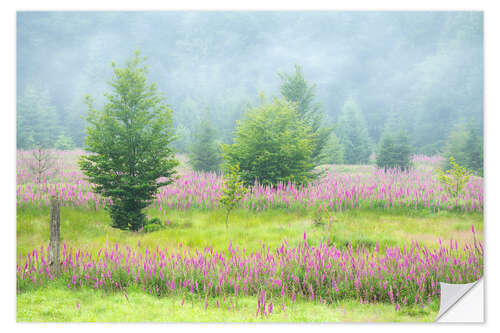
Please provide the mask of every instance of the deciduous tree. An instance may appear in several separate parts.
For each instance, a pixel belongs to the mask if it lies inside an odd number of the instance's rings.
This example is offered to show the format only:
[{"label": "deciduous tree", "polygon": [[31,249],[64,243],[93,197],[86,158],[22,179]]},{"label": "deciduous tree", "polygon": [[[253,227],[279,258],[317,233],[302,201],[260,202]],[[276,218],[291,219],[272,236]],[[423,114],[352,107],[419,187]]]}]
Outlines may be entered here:
[{"label": "deciduous tree", "polygon": [[300,119],[294,103],[281,99],[274,99],[271,103],[264,101],[261,106],[247,110],[243,119],[239,122],[238,120],[233,145],[222,145],[225,162],[230,165],[235,165],[239,164],[241,176],[247,185],[257,181],[262,184],[276,184],[280,182],[292,182],[303,183],[308,181],[313,176],[312,171],[313,167],[312,154],[314,147],[313,135],[310,128],[304,120]]},{"label": "deciduous tree", "polygon": [[174,158],[174,153],[170,147],[173,138],[172,121],[172,110],[166,105],[153,84],[148,84],[146,79],[147,67],[142,65],[142,60],[137,51],[135,57],[128,61],[123,69],[113,65],[114,76],[110,84],[114,91],[106,96],[108,101],[102,110],[96,110],[92,105],[92,101],[88,98],[88,106],[86,150],[90,153],[81,157],[80,166],[82,170],[92,183],[97,184],[94,191],[113,200],[108,208],[115,228],[137,230],[147,223],[143,209],[148,206],[159,188],[172,182],[175,172],[174,168],[178,163]]}]

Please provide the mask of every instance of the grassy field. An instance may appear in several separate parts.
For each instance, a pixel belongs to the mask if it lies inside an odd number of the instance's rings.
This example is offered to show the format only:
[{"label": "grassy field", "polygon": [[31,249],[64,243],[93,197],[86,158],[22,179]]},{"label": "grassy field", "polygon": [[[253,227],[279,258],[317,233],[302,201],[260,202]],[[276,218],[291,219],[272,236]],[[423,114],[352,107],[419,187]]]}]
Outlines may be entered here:
[{"label": "grassy field", "polygon": [[[150,233],[122,231],[110,227],[110,220],[105,210],[92,211],[84,208],[63,207],[61,211],[61,239],[70,247],[83,249],[95,253],[107,243],[124,245],[154,248],[158,245],[168,248],[176,248],[181,242],[185,247],[200,248],[211,245],[217,250],[225,249],[230,241],[252,251],[261,247],[263,243],[272,248],[279,247],[285,238],[292,246],[302,241],[303,234],[307,232],[308,242],[313,245],[328,241],[339,247],[347,246],[350,241],[353,246],[375,247],[378,241],[381,246],[404,246],[415,240],[431,248],[436,248],[439,240],[456,239],[459,243],[472,243],[471,225],[482,239],[483,215],[479,213],[464,213],[442,211],[438,214],[421,210],[412,211],[396,210],[355,210],[323,216],[320,224],[314,212],[300,212],[291,214],[280,210],[269,210],[257,214],[237,209],[231,216],[229,231],[225,227],[222,210],[203,211],[199,210],[161,212],[157,210],[149,210],[147,215],[160,217],[167,225],[166,229]],[[362,304],[355,300],[347,300],[329,305],[318,302],[301,301],[291,304],[284,313],[278,309],[272,316],[263,318],[255,316],[256,297],[238,297],[238,308],[229,310],[225,307],[209,306],[206,311],[202,301],[187,302],[181,307],[181,297],[158,297],[150,295],[141,290],[129,290],[127,297],[120,293],[108,293],[88,288],[73,290],[67,288],[63,283],[57,283],[22,293],[17,296],[17,321],[97,321],[101,322],[118,321],[172,321],[177,322],[266,321],[289,322],[314,321],[323,322],[354,321],[433,321],[439,309],[438,299],[422,308],[413,306],[397,312],[392,304]],[[48,244],[49,232],[49,208],[25,206],[17,209],[17,254],[22,256],[43,244]]]},{"label": "grassy field", "polygon": [[[278,210],[270,210],[255,214],[240,209],[231,214],[229,230],[224,225],[224,214],[222,210],[201,211],[197,210],[181,211],[173,210],[163,214],[156,210],[148,210],[149,217],[158,216],[168,225],[165,229],[151,233],[129,232],[111,228],[109,217],[105,210],[91,211],[84,208],[61,207],[61,240],[71,246],[96,251],[107,242],[112,244],[117,242],[123,245],[136,246],[139,241],[146,247],[156,247],[159,243],[163,247],[176,247],[181,241],[186,247],[201,248],[210,245],[219,250],[226,248],[230,240],[251,251],[259,248],[264,243],[272,248],[279,247],[285,238],[292,246],[299,243],[305,231],[311,245],[329,241],[338,246],[347,245],[350,241],[354,248],[358,245],[373,247],[379,242],[380,247],[409,244],[413,239],[433,249],[438,246],[438,240],[456,240],[460,243],[472,241],[471,225],[473,225],[481,238],[483,229],[483,213],[461,213],[442,211],[438,214],[423,210],[413,211],[352,210],[323,217],[320,224],[315,223],[316,216],[311,212],[294,213]],[[49,207],[40,208],[31,206],[17,209],[17,254],[22,256],[42,244],[48,244],[49,236]]]},{"label": "grassy field", "polygon": [[181,297],[158,297],[149,295],[141,291],[129,291],[126,298],[122,293],[107,294],[103,292],[86,289],[73,291],[61,286],[53,286],[21,294],[17,299],[17,321],[22,322],[202,322],[431,322],[436,318],[439,308],[439,302],[433,302],[422,309],[416,306],[396,312],[392,304],[362,304],[353,300],[348,300],[341,303],[328,305],[302,301],[296,302],[288,307],[284,313],[279,309],[269,317],[256,317],[255,312],[257,300],[253,297],[239,297],[237,308],[229,310],[227,304],[217,307],[213,303],[205,310],[203,303],[186,301],[183,305]]},{"label": "grassy field", "polygon": [[[474,244],[472,225],[476,231],[476,238],[482,241],[484,227],[482,210],[443,209],[416,207],[386,207],[382,204],[372,206],[365,203],[358,208],[339,211],[325,210],[319,211],[316,206],[308,208],[272,208],[261,210],[237,209],[231,213],[228,230],[224,222],[225,214],[222,209],[192,207],[188,209],[149,208],[146,212],[149,217],[159,217],[166,228],[150,233],[124,231],[112,228],[109,216],[104,208],[94,209],[91,205],[67,203],[61,209],[61,240],[66,246],[96,255],[103,248],[116,245],[142,251],[148,248],[154,251],[158,247],[174,251],[187,249],[200,250],[208,246],[219,252],[228,250],[229,243],[245,249],[246,253],[259,252],[263,245],[276,250],[286,241],[289,248],[296,248],[303,240],[306,233],[308,246],[328,244],[347,251],[350,244],[355,249],[360,247],[373,251],[380,247],[407,247],[415,241],[431,250],[440,249],[440,241],[456,240],[459,247]],[[287,322],[433,322],[439,310],[439,297],[433,296],[430,303],[404,306],[397,312],[394,302],[366,303],[354,298],[337,299],[330,303],[302,298],[291,301],[289,295],[281,299],[270,316],[256,315],[258,297],[239,295],[235,299],[236,304],[231,305],[221,297],[209,297],[205,299],[190,299],[191,293],[175,293],[159,296],[133,284],[125,290],[116,291],[95,289],[88,286],[68,288],[69,275],[46,284],[29,286],[17,294],[17,320],[21,322],[206,322],[252,322],[256,321]],[[30,197],[26,202],[19,202],[17,209],[17,249],[18,263],[23,263],[28,253],[49,243],[49,207]],[[53,175],[52,182],[63,188],[68,184],[78,191],[82,178],[75,161],[80,152],[62,153],[60,172]],[[377,170],[372,166],[323,166],[324,171],[335,172],[341,181],[357,175],[370,178]],[[38,186],[32,182],[32,178],[23,168],[18,167],[19,190],[26,190],[27,185],[37,192]],[[416,163],[417,172],[432,172],[435,165],[427,161]],[[190,170],[183,155],[179,174],[189,174]],[[178,185],[182,191],[183,186],[181,181]],[[179,196],[175,196],[179,200],[186,200]],[[432,178],[420,178],[428,181]],[[25,195],[19,192],[18,197]]]}]

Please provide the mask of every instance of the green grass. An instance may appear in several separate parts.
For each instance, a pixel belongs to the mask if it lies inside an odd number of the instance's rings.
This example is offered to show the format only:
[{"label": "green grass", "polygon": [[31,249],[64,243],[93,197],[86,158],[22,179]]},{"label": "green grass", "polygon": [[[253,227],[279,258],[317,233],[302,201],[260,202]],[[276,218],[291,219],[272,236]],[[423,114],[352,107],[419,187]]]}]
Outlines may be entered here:
[{"label": "green grass", "polygon": [[[347,246],[350,242],[354,247],[397,246],[408,245],[414,240],[432,248],[439,247],[438,240],[456,239],[459,243],[472,242],[471,225],[475,227],[479,239],[483,239],[483,214],[443,211],[436,213],[426,209],[411,209],[395,208],[387,210],[375,207],[369,208],[363,203],[363,209],[317,215],[315,211],[276,209],[258,213],[241,210],[234,211],[230,216],[229,231],[224,225],[224,211],[191,209],[187,211],[169,210],[165,213],[155,209],[148,209],[147,214],[151,217],[158,217],[165,223],[170,222],[165,229],[150,233],[138,233],[112,229],[107,211],[68,207],[61,207],[61,239],[71,247],[76,247],[96,253],[107,243],[112,244],[116,242],[136,248],[140,241],[142,247],[177,247],[181,241],[184,247],[201,248],[211,244],[217,251],[227,248],[229,241],[250,251],[261,249],[262,242],[272,248],[280,246],[285,238],[291,246],[298,245],[306,231],[309,244],[314,245],[328,241],[338,246]],[[22,322],[255,322],[433,322],[439,310],[438,298],[423,308],[415,306],[396,311],[393,304],[361,304],[355,300],[346,300],[330,305],[301,300],[293,303],[288,299],[286,312],[281,312],[281,304],[274,304],[274,314],[266,318],[256,317],[257,297],[238,297],[236,309],[227,310],[227,306],[218,308],[215,304],[215,299],[209,299],[209,307],[205,309],[203,300],[190,301],[188,297],[181,308],[181,296],[161,297],[153,296],[140,289],[129,289],[126,298],[123,293],[107,293],[89,288],[69,290],[62,279],[58,279],[43,287],[36,287],[17,295],[17,321]],[[17,210],[17,254],[23,256],[35,248],[49,244],[49,208],[32,205],[24,205]],[[342,173],[367,175],[373,172],[373,166],[339,165],[335,166],[322,166],[321,169]],[[186,156],[177,156],[181,162],[177,172],[184,173],[190,171]],[[68,165],[76,166],[77,155],[68,155]]]},{"label": "green grass", "polygon": [[286,312],[281,311],[281,307],[276,305],[272,316],[266,317],[256,317],[257,301],[256,297],[238,297],[238,308],[228,309],[227,304],[218,308],[213,299],[209,301],[209,305],[206,310],[203,302],[197,302],[191,303],[187,298],[181,307],[182,297],[165,297],[161,298],[149,295],[141,291],[129,291],[126,298],[122,293],[106,294],[101,290],[92,290],[88,289],[70,290],[66,288],[52,286],[21,294],[17,298],[17,322],[24,322],[360,322],[430,322],[435,320],[440,306],[436,301],[424,307],[411,307],[398,312],[394,310],[394,305],[388,304],[363,304],[350,300],[330,305],[301,301],[287,304]]},{"label": "green grass", "polygon": [[[124,244],[135,247],[140,240],[141,245],[152,247],[173,247],[182,242],[185,247],[202,248],[210,244],[219,250],[227,247],[230,241],[251,251],[261,248],[263,242],[271,247],[279,247],[285,238],[292,247],[302,239],[305,231],[311,245],[329,241],[339,246],[345,246],[350,242],[354,245],[375,246],[378,241],[381,246],[405,245],[415,240],[432,248],[438,247],[438,240],[456,239],[459,243],[472,241],[471,225],[473,225],[482,239],[483,215],[478,213],[441,212],[437,214],[422,211],[409,215],[406,211],[355,210],[323,216],[320,225],[313,223],[316,218],[313,213],[296,212],[290,213],[283,210],[272,210],[256,213],[238,210],[230,215],[229,231],[225,228],[223,210],[204,211],[200,210],[181,211],[171,210],[165,214],[153,209],[148,211],[149,217],[158,216],[164,223],[171,222],[165,229],[150,233],[141,233],[117,230],[110,226],[110,220],[105,210],[94,211],[83,208],[61,207],[61,239],[70,246],[84,248],[96,252],[107,242]],[[49,236],[49,209],[31,206],[18,208],[17,221],[17,255],[23,255],[42,244],[48,244]]]},{"label": "green grass", "polygon": [[[437,214],[424,210],[409,211],[372,209],[353,210],[319,216],[313,212],[298,211],[293,213],[278,209],[255,213],[238,209],[230,215],[229,231],[225,228],[223,210],[194,210],[184,211],[170,210],[166,214],[152,208],[147,212],[150,217],[158,216],[164,223],[171,222],[164,230],[148,233],[123,231],[112,228],[108,214],[104,209],[96,211],[83,208],[61,207],[61,239],[70,246],[96,252],[107,243],[112,244],[116,242],[136,248],[140,241],[142,247],[177,247],[181,241],[184,247],[201,248],[211,244],[217,251],[227,248],[229,241],[250,251],[260,249],[263,242],[272,248],[279,247],[285,238],[291,246],[298,245],[306,231],[309,244],[314,245],[328,241],[344,247],[350,242],[355,246],[375,247],[377,242],[382,246],[409,245],[413,239],[432,248],[438,247],[438,240],[456,239],[459,243],[472,242],[471,224],[475,227],[478,238],[483,239],[483,215],[479,213],[465,213],[443,211]],[[202,300],[192,304],[187,301],[182,310],[180,306],[181,299],[176,297],[160,298],[148,294],[141,290],[129,290],[128,300],[121,294],[105,294],[100,290],[85,289],[70,290],[62,284],[54,283],[44,287],[27,291],[17,296],[17,321],[81,321],[90,322],[135,321],[214,322],[231,321],[235,322],[264,321],[291,322],[382,321],[434,321],[439,307],[436,300],[424,309],[412,307],[396,312],[393,304],[362,304],[353,300],[346,300],[338,304],[328,305],[304,301],[300,301],[288,307],[287,313],[281,313],[279,304],[274,306],[277,312],[268,318],[255,318],[257,297],[238,298],[239,309],[233,310],[221,309],[212,304],[205,311]],[[33,249],[49,242],[49,207],[23,206],[17,210],[17,254],[23,256]],[[75,308],[78,302],[80,309]]]}]

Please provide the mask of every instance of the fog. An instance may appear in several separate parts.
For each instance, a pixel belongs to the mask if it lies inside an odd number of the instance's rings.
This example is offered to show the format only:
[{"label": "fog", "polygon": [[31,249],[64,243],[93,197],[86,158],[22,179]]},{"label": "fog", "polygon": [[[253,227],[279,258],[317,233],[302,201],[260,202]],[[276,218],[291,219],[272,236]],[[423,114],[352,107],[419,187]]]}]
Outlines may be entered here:
[{"label": "fog", "polygon": [[[183,137],[175,145],[180,151],[184,151],[199,118],[207,111],[219,132],[220,139],[230,143],[236,120],[241,118],[246,107],[257,104],[259,91],[270,97],[279,95],[280,79],[277,72],[293,72],[295,63],[302,66],[307,81],[316,86],[316,102],[320,103],[327,122],[333,124],[337,121],[344,103],[351,97],[360,105],[373,143],[379,140],[388,118],[398,116],[410,134],[415,151],[430,154],[439,153],[448,134],[458,121],[473,123],[483,132],[483,16],[480,12],[195,12],[19,12],[17,16],[17,67],[18,125],[20,113],[34,112],[33,101],[44,101],[42,108],[52,109],[56,132],[66,133],[77,146],[83,146],[86,106],[83,102],[86,94],[93,96],[98,108],[106,102],[103,93],[110,91],[108,84],[112,76],[111,61],[121,65],[138,49],[147,59],[150,81],[155,82],[173,110],[174,124]],[[27,98],[27,91],[31,91],[33,99]],[[20,143],[18,127],[18,148]]]}]

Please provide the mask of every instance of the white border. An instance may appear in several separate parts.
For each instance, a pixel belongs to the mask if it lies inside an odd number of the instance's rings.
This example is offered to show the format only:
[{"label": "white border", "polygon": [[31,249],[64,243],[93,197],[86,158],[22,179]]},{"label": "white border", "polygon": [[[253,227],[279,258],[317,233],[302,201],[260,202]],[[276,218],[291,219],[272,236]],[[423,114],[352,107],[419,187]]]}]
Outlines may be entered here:
[{"label": "white border", "polygon": [[407,330],[411,331],[448,329],[469,331],[498,325],[497,307],[492,304],[495,296],[499,294],[498,285],[498,264],[495,258],[499,258],[497,237],[500,233],[500,220],[496,207],[500,201],[498,193],[500,173],[495,169],[500,155],[498,152],[500,116],[499,93],[500,54],[498,45],[500,17],[496,1],[466,1],[462,0],[446,1],[430,0],[410,1],[393,0],[363,1],[357,0],[331,2],[311,0],[305,1],[264,1],[258,0],[242,2],[215,0],[209,1],[181,1],[163,2],[147,0],[135,1],[100,1],[92,0],[73,2],[60,0],[52,1],[19,0],[1,4],[0,19],[2,39],[1,83],[2,99],[0,129],[3,158],[1,165],[2,185],[1,196],[2,228],[1,285],[3,293],[1,313],[4,328],[25,331],[65,331],[69,330],[82,331],[98,329],[110,330],[117,329],[125,331],[136,332],[142,328],[155,331],[174,330],[232,331],[265,330],[285,329],[290,330],[302,330],[313,324],[252,325],[235,324],[229,325],[204,324],[203,326],[190,324],[131,324],[98,325],[92,324],[15,324],[15,277],[13,268],[15,264],[15,165],[15,93],[16,65],[15,48],[16,10],[187,10],[191,9],[216,10],[387,10],[484,10],[485,34],[485,145],[486,202],[485,228],[486,236],[486,325],[403,325],[386,324],[374,325],[367,324],[353,325],[349,324],[321,325],[317,324],[312,327],[315,331],[328,331],[341,329],[356,330]]}]

